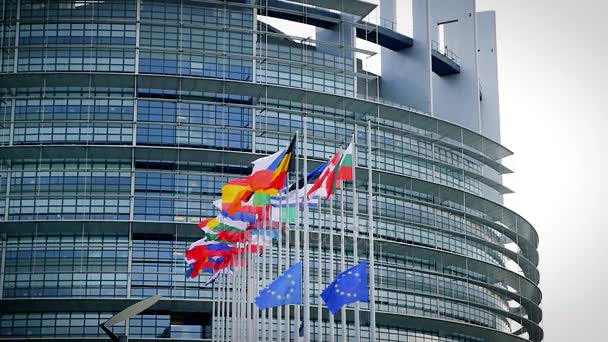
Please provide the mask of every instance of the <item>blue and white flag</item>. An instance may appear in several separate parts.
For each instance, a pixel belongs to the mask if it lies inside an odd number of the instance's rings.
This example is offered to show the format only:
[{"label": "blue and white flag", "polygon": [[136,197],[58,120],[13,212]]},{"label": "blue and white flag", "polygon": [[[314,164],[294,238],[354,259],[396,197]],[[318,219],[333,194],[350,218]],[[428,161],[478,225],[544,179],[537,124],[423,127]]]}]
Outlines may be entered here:
[{"label": "blue and white flag", "polygon": [[324,301],[332,314],[336,314],[344,305],[358,301],[363,302],[369,302],[368,274],[367,261],[364,261],[359,264],[343,272],[324,290],[320,296]]},{"label": "blue and white flag", "polygon": [[256,304],[260,309],[264,309],[274,307],[292,304],[302,304],[302,262],[299,262],[290,268],[277,278],[268,286],[260,291],[259,295],[255,299]]}]

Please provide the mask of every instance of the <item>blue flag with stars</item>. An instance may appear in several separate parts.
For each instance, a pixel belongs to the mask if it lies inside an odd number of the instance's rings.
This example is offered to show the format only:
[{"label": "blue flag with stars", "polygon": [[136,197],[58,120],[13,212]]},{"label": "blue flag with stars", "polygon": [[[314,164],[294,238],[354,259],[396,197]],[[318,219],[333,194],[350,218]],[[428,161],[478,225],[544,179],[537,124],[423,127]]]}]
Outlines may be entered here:
[{"label": "blue flag with stars", "polygon": [[275,279],[270,285],[263,289],[261,291],[255,300],[256,304],[260,309],[264,309],[274,307],[291,304],[302,304],[302,262],[299,262],[291,267],[280,276]]},{"label": "blue flag with stars", "polygon": [[328,307],[331,313],[335,315],[340,310],[342,306],[359,301],[362,302],[369,302],[368,274],[367,261],[364,261],[359,264],[343,272],[322,292],[321,297]]}]

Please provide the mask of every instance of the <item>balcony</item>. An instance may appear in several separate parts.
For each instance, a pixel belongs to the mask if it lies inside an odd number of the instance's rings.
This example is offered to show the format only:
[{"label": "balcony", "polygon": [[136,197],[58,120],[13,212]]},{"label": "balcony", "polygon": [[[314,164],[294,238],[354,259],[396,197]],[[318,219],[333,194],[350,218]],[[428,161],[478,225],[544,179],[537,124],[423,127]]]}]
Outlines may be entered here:
[{"label": "balcony", "polygon": [[432,69],[434,73],[440,76],[446,76],[460,73],[460,66],[459,57],[452,51],[445,47],[441,50],[438,42],[432,41],[431,47],[432,63]]}]

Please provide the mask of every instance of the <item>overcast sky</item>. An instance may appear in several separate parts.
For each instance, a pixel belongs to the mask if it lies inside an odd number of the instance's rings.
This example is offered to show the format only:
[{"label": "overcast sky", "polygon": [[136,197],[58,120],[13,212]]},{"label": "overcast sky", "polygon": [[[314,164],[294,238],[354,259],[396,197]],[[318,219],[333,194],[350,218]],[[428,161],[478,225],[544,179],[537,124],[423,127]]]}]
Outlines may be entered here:
[{"label": "overcast sky", "polygon": [[544,328],[547,342],[607,341],[608,277],[608,226],[607,182],[604,178],[608,161],[607,144],[608,113],[606,109],[608,96],[608,42],[605,16],[608,12],[608,2],[599,0],[558,1],[554,0],[477,0],[478,10],[496,10],[502,133],[503,143],[516,153],[503,161],[515,171],[514,176],[508,176],[504,182],[517,192],[506,197],[506,204],[525,216],[540,231],[541,287],[543,292]]}]

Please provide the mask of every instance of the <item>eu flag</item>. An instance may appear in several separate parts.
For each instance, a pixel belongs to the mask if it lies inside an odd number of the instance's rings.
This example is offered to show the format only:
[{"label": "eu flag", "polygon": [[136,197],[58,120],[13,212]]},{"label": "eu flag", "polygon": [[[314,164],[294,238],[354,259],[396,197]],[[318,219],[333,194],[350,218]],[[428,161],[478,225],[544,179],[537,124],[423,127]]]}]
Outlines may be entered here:
[{"label": "eu flag", "polygon": [[291,267],[260,292],[255,301],[257,306],[261,309],[291,304],[302,304],[302,262],[299,262]]},{"label": "eu flag", "polygon": [[331,313],[335,315],[344,305],[358,301],[363,302],[369,302],[368,274],[367,261],[364,261],[359,264],[343,272],[322,292],[321,297],[328,307]]}]

